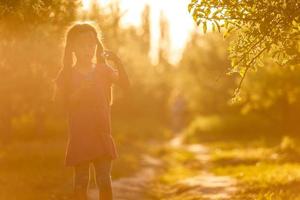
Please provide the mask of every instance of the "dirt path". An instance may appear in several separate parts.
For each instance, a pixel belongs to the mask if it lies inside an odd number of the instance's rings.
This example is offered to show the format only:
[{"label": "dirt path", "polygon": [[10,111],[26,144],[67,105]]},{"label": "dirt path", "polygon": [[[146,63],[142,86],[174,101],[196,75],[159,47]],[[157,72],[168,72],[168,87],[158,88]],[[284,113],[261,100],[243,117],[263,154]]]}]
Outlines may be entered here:
[{"label": "dirt path", "polygon": [[[155,176],[155,169],[161,165],[161,161],[146,155],[143,157],[142,164],[142,169],[138,172],[132,176],[128,177],[121,178],[117,180],[113,181],[113,185],[114,199],[117,200],[152,200],[147,193],[148,189],[149,189],[149,185]],[[91,189],[89,192],[89,199],[92,200],[98,200],[98,190],[96,189]]]},{"label": "dirt path", "polygon": [[[183,145],[181,136],[177,136],[167,144],[174,149],[183,149],[193,153],[198,161],[203,167],[198,176],[191,177],[181,180],[174,184],[170,193],[166,192],[166,196],[163,200],[182,199],[198,200],[202,199],[213,200],[220,200],[231,199],[236,190],[236,180],[227,176],[217,176],[209,172],[211,165],[210,156],[210,152],[208,148],[200,144],[188,145]],[[146,191],[149,191],[149,185],[156,175],[156,170],[162,163],[161,161],[145,155],[143,159],[143,166],[141,170],[134,175],[116,180],[113,183],[114,194],[115,200],[154,200],[147,195]],[[90,200],[98,200],[98,189],[93,189],[89,191]]]},{"label": "dirt path", "polygon": [[202,169],[201,173],[197,176],[188,178],[180,181],[176,184],[179,189],[185,193],[180,195],[185,196],[198,197],[202,199],[213,200],[220,200],[231,199],[234,194],[237,190],[236,186],[237,182],[234,178],[227,176],[218,176],[210,172],[209,172],[212,165],[211,160],[211,154],[209,148],[200,144],[186,145],[182,144],[182,138],[179,136],[173,139],[169,144],[174,148],[183,149],[193,153],[197,161],[201,163]]}]

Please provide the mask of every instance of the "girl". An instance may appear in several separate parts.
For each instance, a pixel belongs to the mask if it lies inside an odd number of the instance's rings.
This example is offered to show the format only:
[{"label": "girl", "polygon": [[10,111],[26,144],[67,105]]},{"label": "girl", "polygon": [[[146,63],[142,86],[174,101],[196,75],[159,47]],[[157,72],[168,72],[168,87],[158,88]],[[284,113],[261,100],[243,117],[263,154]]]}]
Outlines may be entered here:
[{"label": "girl", "polygon": [[[61,91],[68,118],[69,137],[65,157],[65,166],[74,166],[74,197],[79,200],[86,200],[89,177],[89,166],[91,162],[94,165],[96,182],[99,189],[99,196],[101,200],[109,200],[113,199],[111,181],[111,170],[112,160],[117,158],[118,155],[114,141],[111,134],[110,107],[112,100],[111,91],[111,87],[113,83],[117,84],[125,90],[129,89],[129,82],[128,77],[118,56],[111,52],[104,49],[102,44],[99,40],[97,31],[92,25],[86,23],[82,24],[76,24],[71,27],[67,33],[65,49],[63,60],[63,66],[55,80],[58,91]],[[115,69],[106,64],[106,60],[112,60],[117,69]],[[97,64],[91,63],[96,49]],[[73,53],[76,58],[76,63],[73,64]]]}]

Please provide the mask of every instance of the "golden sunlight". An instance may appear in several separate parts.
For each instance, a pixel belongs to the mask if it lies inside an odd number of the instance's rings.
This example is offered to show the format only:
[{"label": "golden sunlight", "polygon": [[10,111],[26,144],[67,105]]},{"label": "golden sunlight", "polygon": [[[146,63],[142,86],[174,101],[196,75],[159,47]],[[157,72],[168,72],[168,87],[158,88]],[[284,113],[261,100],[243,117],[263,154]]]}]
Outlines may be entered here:
[{"label": "golden sunlight", "polygon": [[0,200],[126,200],[232,199],[237,200],[300,200],[300,127],[299,123],[300,103],[300,50],[299,41],[300,23],[299,18],[300,0],[287,1],[271,0],[264,1],[220,0],[0,0]]},{"label": "golden sunlight", "polygon": [[[189,0],[178,1],[175,5],[172,0],[166,0],[162,1],[156,0],[138,0],[140,1],[132,0],[119,0],[122,11],[126,12],[121,22],[123,26],[139,25],[141,23],[140,16],[144,8],[144,6],[149,5],[151,9],[151,50],[150,55],[154,63],[157,62],[160,30],[159,25],[159,20],[161,13],[165,16],[168,21],[169,25],[170,48],[170,59],[172,63],[176,63],[180,59],[183,48],[188,40],[189,36],[191,32],[197,30],[196,26],[187,10],[188,9],[181,9],[188,6]],[[91,0],[82,0],[83,10],[89,11],[91,5]],[[98,0],[99,4],[103,5],[107,5],[111,1],[105,0]]]},{"label": "golden sunlight", "polygon": [[90,6],[90,0],[82,0],[82,6],[83,10],[89,10]]}]

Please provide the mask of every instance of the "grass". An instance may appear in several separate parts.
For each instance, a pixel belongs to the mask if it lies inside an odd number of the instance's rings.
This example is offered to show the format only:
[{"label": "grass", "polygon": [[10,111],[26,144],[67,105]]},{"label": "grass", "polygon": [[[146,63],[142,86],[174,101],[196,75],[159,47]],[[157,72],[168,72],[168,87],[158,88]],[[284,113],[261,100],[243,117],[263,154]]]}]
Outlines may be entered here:
[{"label": "grass", "polygon": [[285,137],[280,144],[273,146],[268,145],[257,142],[249,142],[246,144],[242,144],[239,142],[211,144],[212,149],[214,149],[212,157],[214,165],[212,170],[215,174],[235,177],[239,182],[239,192],[235,195],[234,199],[269,200],[295,200],[300,199],[300,194],[299,190],[300,184],[300,158],[298,152],[294,145],[288,145],[283,143],[288,143]]},{"label": "grass", "polygon": [[[225,140],[221,142],[214,140],[206,143],[212,150],[212,170],[215,174],[235,177],[239,182],[239,190],[232,200],[295,200],[300,199],[300,155],[299,142],[288,137],[284,137],[281,141],[275,138],[264,140]],[[64,156],[67,139],[67,135],[61,129],[56,127],[42,135],[16,135],[10,144],[3,147],[0,152],[0,199],[24,200],[41,199],[48,200],[52,199],[59,200],[69,199],[72,191],[72,180],[73,170],[64,166]],[[143,154],[150,154],[161,159],[164,164],[154,182],[151,191],[153,199],[166,200],[200,200],[201,197],[185,192],[190,190],[180,182],[200,174],[202,170],[202,166],[192,153],[185,150],[171,147],[159,148],[161,141],[165,141],[170,138],[170,133],[154,120],[136,120],[132,123],[119,123],[113,127],[113,132],[121,157],[113,163],[113,179],[130,175],[138,171],[140,167],[140,159]],[[199,142],[193,134],[188,136]]]},{"label": "grass", "polygon": [[299,147],[300,141],[289,137],[281,137],[282,133],[280,127],[278,128],[276,124],[272,123],[265,119],[261,120],[255,116],[250,116],[245,117],[215,116],[201,116],[194,120],[184,131],[186,143],[200,143],[205,144],[211,148],[212,152],[212,171],[217,175],[235,177],[238,181],[239,192],[231,199],[242,200],[296,200],[300,199],[300,149]]},{"label": "grass", "polygon": [[175,149],[171,148],[166,150],[168,151],[166,153],[165,151],[165,156],[162,156],[164,162],[166,167],[165,166],[164,172],[159,178],[160,183],[168,185],[171,185],[179,181],[189,177],[197,175],[198,171],[198,169],[194,169],[190,167],[187,167],[187,164],[191,163],[191,161],[196,158],[194,158],[195,155],[187,151],[183,150]]},{"label": "grass", "polygon": [[165,147],[160,150],[157,155],[162,159],[163,163],[163,168],[160,169],[156,178],[153,182],[150,192],[153,199],[162,200],[201,200],[200,196],[191,195],[190,193],[186,193],[189,188],[190,187],[180,183],[181,181],[189,178],[197,176],[201,171],[201,166],[194,163],[199,164],[195,157],[195,154],[190,152],[183,149],[169,147]]},{"label": "grass", "polygon": [[72,171],[64,167],[63,164],[64,141],[52,139],[46,140],[34,139],[36,140],[29,140],[15,141],[2,149],[0,171],[0,199],[21,199],[25,200],[40,199],[67,199],[71,192],[72,184]]},{"label": "grass", "polygon": [[[300,156],[298,147],[298,142],[286,137],[278,144],[272,143],[267,143],[263,140],[244,141],[220,142],[207,143],[212,150],[212,164],[210,170],[218,176],[230,176],[238,179],[238,192],[230,199],[235,200],[296,200],[300,199],[300,194],[299,190],[300,184]],[[155,199],[172,200],[179,200],[201,199],[196,193],[191,193],[194,189],[179,183],[183,180],[188,179],[196,176],[200,174],[202,169],[200,165],[194,165],[193,162],[197,162],[193,153],[180,149],[167,148],[162,150],[161,156],[165,162],[164,166],[154,185],[154,189]]]},{"label": "grass", "polygon": [[[11,142],[1,148],[0,153],[0,199],[6,200],[33,200],[37,199],[50,200],[61,200],[70,199],[73,185],[73,169],[69,167],[64,167],[64,159],[67,141],[67,135],[64,131],[64,127],[59,127],[53,122],[49,121],[47,132],[39,135],[28,132],[24,133],[21,129],[11,138]],[[149,137],[153,134],[153,142],[166,137],[162,133],[158,125],[152,125],[153,129],[145,127],[145,122],[140,122],[133,127],[125,124],[115,124],[113,134],[115,138],[120,156],[113,164],[112,178],[116,179],[120,177],[129,176],[137,171],[140,166],[140,158],[142,154],[151,153],[156,149],[149,145],[145,138]],[[146,134],[140,131],[144,129],[148,130]],[[155,134],[158,130],[160,134]]]}]

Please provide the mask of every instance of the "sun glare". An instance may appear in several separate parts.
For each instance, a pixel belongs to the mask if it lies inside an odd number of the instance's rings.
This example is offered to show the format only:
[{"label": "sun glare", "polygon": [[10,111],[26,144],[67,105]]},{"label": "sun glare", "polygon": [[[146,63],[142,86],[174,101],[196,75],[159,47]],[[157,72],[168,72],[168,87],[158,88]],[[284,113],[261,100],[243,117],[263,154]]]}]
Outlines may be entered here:
[{"label": "sun glare", "polygon": [[[91,2],[93,1],[89,0],[81,0],[82,4],[82,9],[86,11],[88,11],[91,7]],[[104,3],[104,5],[110,2],[109,0],[96,0],[97,3],[98,1],[98,3],[103,5]]]},{"label": "sun glare", "polygon": [[84,10],[88,10],[90,7],[90,0],[82,0],[82,9]]},{"label": "sun glare", "polygon": [[[152,51],[151,56],[155,60],[157,56],[157,52],[160,32],[159,27],[159,17],[161,12],[163,12],[167,18],[170,24],[170,29],[171,51],[171,59],[174,63],[180,58],[181,52],[188,38],[191,31],[194,30],[194,23],[191,17],[188,12],[186,8],[190,0],[182,0],[172,4],[173,0],[166,0],[162,1],[158,0],[119,0],[122,11],[126,12],[121,22],[123,26],[137,25],[141,23],[140,16],[143,10],[145,5],[149,5],[151,9],[151,19]],[[82,0],[82,8],[86,13],[91,9],[92,5],[92,0]],[[95,0],[101,5],[107,5],[115,0]]]}]

